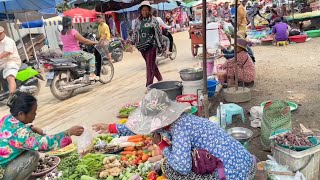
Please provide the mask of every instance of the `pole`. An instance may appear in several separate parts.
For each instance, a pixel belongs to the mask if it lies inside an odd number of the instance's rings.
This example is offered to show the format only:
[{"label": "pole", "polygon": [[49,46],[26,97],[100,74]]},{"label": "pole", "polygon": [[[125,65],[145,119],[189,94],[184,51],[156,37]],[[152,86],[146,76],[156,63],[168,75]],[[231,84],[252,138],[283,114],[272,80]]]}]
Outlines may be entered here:
[{"label": "pole", "polygon": [[21,35],[17,24],[17,20],[15,20],[15,26],[17,31],[18,37],[19,35],[19,39],[22,45],[24,53],[25,53],[26,59],[28,62],[29,60],[29,58],[26,50],[25,45],[24,43]]},{"label": "pole", "polygon": [[13,40],[14,38],[14,36],[12,28],[10,22],[9,13],[8,15],[6,4],[4,1],[3,3],[6,14],[7,19],[9,26],[10,31],[12,38]]},{"label": "pole", "polygon": [[202,0],[202,24],[203,28],[202,29],[203,47],[203,84],[203,104],[204,114],[205,118],[209,118],[208,99],[207,78],[207,59],[206,55],[207,50],[206,41],[206,25],[207,21],[206,14],[207,7],[206,6],[206,0]]},{"label": "pole", "polygon": [[36,61],[38,65],[38,68],[40,68],[40,64],[37,57],[35,49],[33,40],[32,39],[32,35],[31,34],[29,21],[27,15],[27,13],[23,13],[25,14],[25,18],[27,22],[29,33],[30,38],[32,45],[34,56]]},{"label": "pole", "polygon": [[238,0],[235,0],[235,26],[236,24],[234,31],[234,50],[235,66],[235,89],[237,92],[238,88],[238,75],[237,71],[238,73],[237,58],[237,39],[238,25],[237,20],[238,22]]}]

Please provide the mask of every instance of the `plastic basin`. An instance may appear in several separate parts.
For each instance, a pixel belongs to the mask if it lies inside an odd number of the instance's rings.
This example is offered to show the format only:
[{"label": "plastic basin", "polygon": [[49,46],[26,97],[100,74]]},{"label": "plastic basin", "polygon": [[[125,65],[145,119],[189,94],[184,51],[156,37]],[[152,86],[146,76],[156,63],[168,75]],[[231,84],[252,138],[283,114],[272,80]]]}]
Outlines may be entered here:
[{"label": "plastic basin", "polygon": [[180,103],[190,103],[191,106],[192,104],[192,103],[198,100],[198,99],[197,95],[193,94],[183,94],[185,95],[181,95],[176,98],[176,101]]},{"label": "plastic basin", "polygon": [[218,81],[214,80],[208,80],[207,84],[208,86],[208,97],[210,97],[214,96],[216,90],[216,86],[220,83]]},{"label": "plastic basin", "polygon": [[308,37],[320,37],[320,30],[312,30],[304,32],[307,33]]},{"label": "plastic basin", "polygon": [[147,87],[149,89],[147,90],[156,89],[161,90],[167,93],[167,94],[169,98],[170,99],[174,101],[176,100],[177,96],[182,95],[182,91],[183,87],[181,82],[179,81],[163,81],[159,82],[152,84]]},{"label": "plastic basin", "polygon": [[298,43],[304,43],[306,40],[308,36],[306,35],[297,35],[295,36],[291,36],[289,37],[290,41]]}]

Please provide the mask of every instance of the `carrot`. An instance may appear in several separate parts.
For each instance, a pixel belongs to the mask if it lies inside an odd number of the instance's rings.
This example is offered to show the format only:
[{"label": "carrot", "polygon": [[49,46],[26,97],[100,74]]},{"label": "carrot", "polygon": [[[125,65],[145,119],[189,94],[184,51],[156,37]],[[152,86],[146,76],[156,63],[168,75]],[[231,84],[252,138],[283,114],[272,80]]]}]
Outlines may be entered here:
[{"label": "carrot", "polygon": [[141,136],[140,138],[128,139],[128,142],[138,142],[143,141],[143,138]]},{"label": "carrot", "polygon": [[143,138],[143,135],[132,135],[134,136],[130,136],[128,137],[129,143],[131,139]]},{"label": "carrot", "polygon": [[127,147],[126,148],[125,146],[124,151],[134,151],[135,149],[135,147],[131,146]]},{"label": "carrot", "polygon": [[119,153],[122,155],[129,155],[127,154],[132,155],[132,151],[123,151]]}]

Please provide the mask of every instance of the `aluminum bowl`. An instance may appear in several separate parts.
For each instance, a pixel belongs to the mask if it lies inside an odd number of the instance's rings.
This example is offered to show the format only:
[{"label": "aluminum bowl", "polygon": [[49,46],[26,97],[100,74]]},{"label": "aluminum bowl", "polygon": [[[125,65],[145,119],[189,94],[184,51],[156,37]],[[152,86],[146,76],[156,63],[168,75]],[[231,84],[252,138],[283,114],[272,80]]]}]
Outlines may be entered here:
[{"label": "aluminum bowl", "polygon": [[250,139],[253,135],[253,132],[249,129],[241,127],[233,127],[235,128],[231,128],[227,130],[227,133],[231,135],[234,138],[239,141],[246,141]]},{"label": "aluminum bowl", "polygon": [[186,68],[188,69],[184,69],[179,72],[180,74],[181,79],[184,81],[193,81],[202,80],[203,78],[203,69],[201,68]]}]

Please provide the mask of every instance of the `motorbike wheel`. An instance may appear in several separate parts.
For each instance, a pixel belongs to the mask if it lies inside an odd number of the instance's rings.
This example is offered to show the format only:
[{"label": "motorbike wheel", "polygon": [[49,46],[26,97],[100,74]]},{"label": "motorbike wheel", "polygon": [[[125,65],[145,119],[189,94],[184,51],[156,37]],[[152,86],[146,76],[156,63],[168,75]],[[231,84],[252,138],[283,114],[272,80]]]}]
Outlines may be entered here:
[{"label": "motorbike wheel", "polygon": [[52,81],[50,88],[51,92],[55,98],[60,99],[58,100],[63,100],[67,99],[71,97],[74,91],[73,90],[69,91],[63,91],[59,90],[59,86],[60,88],[61,84],[63,84],[67,83],[67,79],[72,79],[71,74],[68,78],[67,76],[68,76],[66,72],[60,72],[56,75],[55,75]]},{"label": "motorbike wheel", "polygon": [[103,61],[103,63],[101,67],[101,70],[99,82],[103,84],[109,83],[113,79],[114,73],[114,67],[112,63],[111,62],[107,60],[108,61]]},{"label": "motorbike wheel", "polygon": [[118,62],[122,61],[123,57],[123,49],[119,47],[117,48],[115,48],[112,53],[112,57],[114,61]]},{"label": "motorbike wheel", "polygon": [[177,54],[177,49],[175,44],[173,44],[172,54],[171,54],[169,58],[172,60],[174,60],[176,58]]}]

